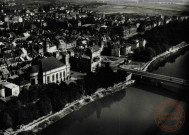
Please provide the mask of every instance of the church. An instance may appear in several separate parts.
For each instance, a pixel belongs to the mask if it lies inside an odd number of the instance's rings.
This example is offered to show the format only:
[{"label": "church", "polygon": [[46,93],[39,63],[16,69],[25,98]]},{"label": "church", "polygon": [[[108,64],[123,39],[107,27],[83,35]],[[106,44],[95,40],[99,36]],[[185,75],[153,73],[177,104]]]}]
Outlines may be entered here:
[{"label": "church", "polygon": [[37,65],[33,65],[31,68],[30,73],[30,78],[31,84],[41,84],[56,83],[60,83],[61,81],[65,81],[70,79],[70,67],[69,60],[69,56],[68,54],[65,58],[65,64],[60,61],[54,57],[49,57],[41,59]]}]

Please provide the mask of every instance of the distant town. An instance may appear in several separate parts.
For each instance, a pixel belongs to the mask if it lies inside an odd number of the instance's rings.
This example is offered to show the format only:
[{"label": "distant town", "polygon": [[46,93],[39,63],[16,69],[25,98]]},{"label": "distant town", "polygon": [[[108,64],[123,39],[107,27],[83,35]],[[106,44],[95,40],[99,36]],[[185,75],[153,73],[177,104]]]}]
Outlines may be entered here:
[{"label": "distant town", "polygon": [[100,88],[105,88],[112,87],[116,84],[126,81],[131,81],[131,75],[127,72],[120,69],[120,64],[128,69],[142,70],[151,61],[157,56],[167,51],[172,52],[178,49],[186,46],[189,40],[186,34],[189,32],[189,17],[184,15],[180,16],[169,16],[159,15],[149,16],[121,14],[106,14],[88,10],[76,5],[67,3],[60,2],[51,4],[43,5],[36,8],[24,8],[24,6],[19,9],[11,8],[17,5],[14,0],[5,0],[0,3],[0,115],[0,134],[5,131],[10,134],[14,133],[14,130],[21,129],[21,125],[25,125],[50,114],[60,111],[70,103],[83,98],[87,101],[86,97],[94,94]]}]

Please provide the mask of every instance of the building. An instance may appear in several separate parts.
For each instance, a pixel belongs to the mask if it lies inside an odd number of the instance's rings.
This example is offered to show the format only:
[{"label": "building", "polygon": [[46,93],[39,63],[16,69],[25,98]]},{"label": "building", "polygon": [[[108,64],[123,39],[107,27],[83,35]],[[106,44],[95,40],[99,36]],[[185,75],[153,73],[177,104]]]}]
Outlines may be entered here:
[{"label": "building", "polygon": [[57,46],[53,44],[49,38],[47,38],[46,40],[45,38],[44,45],[44,52],[52,53],[57,51]]},{"label": "building", "polygon": [[101,45],[100,49],[99,46],[96,45],[92,48],[91,53],[92,51],[91,58],[91,71],[94,72],[100,67],[101,67],[101,52],[103,51],[103,47],[105,46]]},{"label": "building", "polygon": [[64,40],[60,39],[59,42],[58,49],[62,51],[65,51],[73,48],[76,47],[76,41],[74,41],[70,43],[66,43]]},{"label": "building", "polygon": [[121,50],[120,51],[121,55],[127,56],[130,52],[131,54],[131,46],[127,45],[124,46],[120,48]]},{"label": "building", "polygon": [[8,79],[8,78],[10,74],[10,73],[7,68],[1,68],[0,71],[0,77],[1,75],[3,80],[4,78],[4,80]]},{"label": "building", "polygon": [[139,47],[145,47],[147,42],[145,39],[141,38],[140,40],[139,38]]},{"label": "building", "polygon": [[120,57],[120,47],[112,47],[111,50],[111,56]]},{"label": "building", "polygon": [[126,38],[127,38],[136,34],[137,32],[137,26],[133,25],[129,25],[131,26],[123,27],[123,37]]},{"label": "building", "polygon": [[5,97],[14,96],[18,96],[20,92],[19,86],[18,86],[15,84],[7,82],[2,83],[4,84],[0,84],[1,85],[0,88],[0,97],[7,98]]},{"label": "building", "polygon": [[19,16],[15,16],[12,18],[12,22],[15,23],[19,23],[23,22],[23,18]]},{"label": "building", "polygon": [[[104,47],[103,43],[101,46],[95,45],[91,48],[86,49],[86,51],[82,54],[76,55],[72,57],[71,56],[71,61],[72,69],[77,71],[86,72],[96,72],[99,67],[101,67],[101,63],[102,59],[101,57],[101,53]],[[77,54],[77,52],[74,53]]]},{"label": "building", "polygon": [[138,39],[134,39],[127,44],[127,45],[132,47],[131,48],[132,51],[138,48],[139,48],[139,40]]},{"label": "building", "polygon": [[59,82],[68,80],[70,77],[70,68],[69,59],[69,55],[66,55],[65,60],[65,64],[64,64],[60,61],[54,57],[52,57],[44,58],[40,60],[38,65],[36,65],[32,66],[30,73],[30,78],[31,84],[42,84],[55,83],[59,83]]}]

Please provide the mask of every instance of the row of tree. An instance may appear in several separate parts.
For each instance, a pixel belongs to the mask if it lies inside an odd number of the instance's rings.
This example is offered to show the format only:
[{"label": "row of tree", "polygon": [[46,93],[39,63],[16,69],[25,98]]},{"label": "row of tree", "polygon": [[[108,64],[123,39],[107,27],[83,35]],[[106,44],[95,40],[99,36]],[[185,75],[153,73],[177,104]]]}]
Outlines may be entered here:
[{"label": "row of tree", "polygon": [[97,89],[101,87],[106,88],[113,85],[115,83],[117,83],[121,81],[125,81],[126,73],[122,71],[114,72],[113,71],[109,66],[105,66],[107,67],[102,68],[101,67],[97,73],[89,73],[83,80],[79,80],[74,83],[73,82],[67,85],[64,81],[59,85],[54,83],[45,85],[33,85],[28,89],[23,89],[18,97],[16,97],[5,103],[4,102],[0,102],[0,129],[5,129],[10,127],[17,128],[18,125],[26,124],[40,117],[48,114],[51,112],[56,112],[60,110],[68,103],[72,102],[77,99],[81,97],[83,95],[90,95],[94,93]]},{"label": "row of tree", "polygon": [[175,21],[171,22],[168,24],[162,26],[156,27],[150,30],[151,31],[146,31],[142,37],[147,40],[147,43],[146,48],[139,48],[135,50],[134,57],[133,55],[134,60],[143,61],[148,61],[152,59],[155,56],[166,51],[167,50],[172,46],[174,46],[178,44],[183,41],[187,42],[188,44],[189,40],[187,32],[188,34],[189,32],[189,19],[187,20],[182,21],[184,22]]},{"label": "row of tree", "polygon": [[76,83],[71,83],[68,85],[64,83],[59,84],[61,85],[54,84],[42,85],[34,85],[32,86],[28,89],[22,90],[19,96],[12,99],[8,102],[5,103],[1,102],[0,105],[0,127],[1,129],[5,129],[11,127],[15,128],[19,125],[24,124],[26,124],[40,117],[48,114],[51,112],[55,112],[61,109],[65,106],[66,103],[74,101],[82,95],[82,93],[79,88],[79,85],[75,84]]}]

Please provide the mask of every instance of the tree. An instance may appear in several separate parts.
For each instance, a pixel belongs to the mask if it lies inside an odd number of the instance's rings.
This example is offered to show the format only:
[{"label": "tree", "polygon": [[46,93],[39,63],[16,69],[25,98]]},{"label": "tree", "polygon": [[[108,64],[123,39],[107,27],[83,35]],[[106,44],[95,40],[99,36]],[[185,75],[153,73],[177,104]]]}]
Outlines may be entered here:
[{"label": "tree", "polygon": [[19,98],[23,104],[25,104],[29,102],[29,94],[28,90],[22,90],[19,95]]},{"label": "tree", "polygon": [[80,79],[81,80],[77,80],[76,83],[79,89],[80,94],[83,95],[85,94],[85,81]]},{"label": "tree", "polygon": [[39,110],[38,106],[36,104],[32,104],[28,106],[30,111],[31,111],[31,112],[33,119],[38,119],[40,117]]},{"label": "tree", "polygon": [[15,116],[16,114],[16,116],[14,124],[14,126],[17,126],[22,124],[26,124],[26,118],[28,117],[25,111],[24,107],[20,108],[16,111]]},{"label": "tree", "polygon": [[141,59],[141,57],[142,53],[140,52],[142,52],[141,49],[142,48],[138,48],[134,50],[133,60],[134,59],[136,61],[140,61]]},{"label": "tree", "polygon": [[153,57],[157,55],[156,54],[155,50],[151,47],[147,47],[145,50],[144,59],[145,61],[149,61],[152,60]]},{"label": "tree", "polygon": [[29,108],[28,106],[24,108],[25,110],[26,117],[25,122],[28,123],[34,120],[34,116],[33,113],[30,109],[30,106]]},{"label": "tree", "polygon": [[30,85],[29,92],[29,101],[32,102],[36,100],[40,97],[40,93],[43,89],[43,86],[41,85],[32,85],[31,87]]},{"label": "tree", "polygon": [[57,111],[61,109],[65,106],[66,102],[64,94],[65,92],[67,95],[67,89],[65,85],[65,88],[63,90],[56,84],[48,84],[46,87],[46,88],[45,92],[50,99],[52,105],[52,109],[53,111]]},{"label": "tree", "polygon": [[4,110],[5,108],[5,103],[0,101],[0,112]]},{"label": "tree", "polygon": [[48,97],[44,97],[40,99],[37,103],[39,110],[40,116],[43,116],[48,114],[52,111],[52,107],[50,99]]},{"label": "tree", "polygon": [[17,113],[17,110],[21,109],[20,108],[20,106],[18,106],[10,102],[9,101],[6,105],[6,107],[4,111],[8,113],[11,117],[14,123],[14,120],[15,122],[17,115],[16,117]]},{"label": "tree", "polygon": [[70,101],[71,102],[81,97],[81,93],[80,93],[78,85],[76,85],[76,84],[72,82],[72,84],[71,82],[68,86],[69,93]]},{"label": "tree", "polygon": [[3,117],[3,121],[2,122],[4,126],[4,128],[9,128],[13,126],[13,121],[11,117],[8,112],[4,112]]}]

